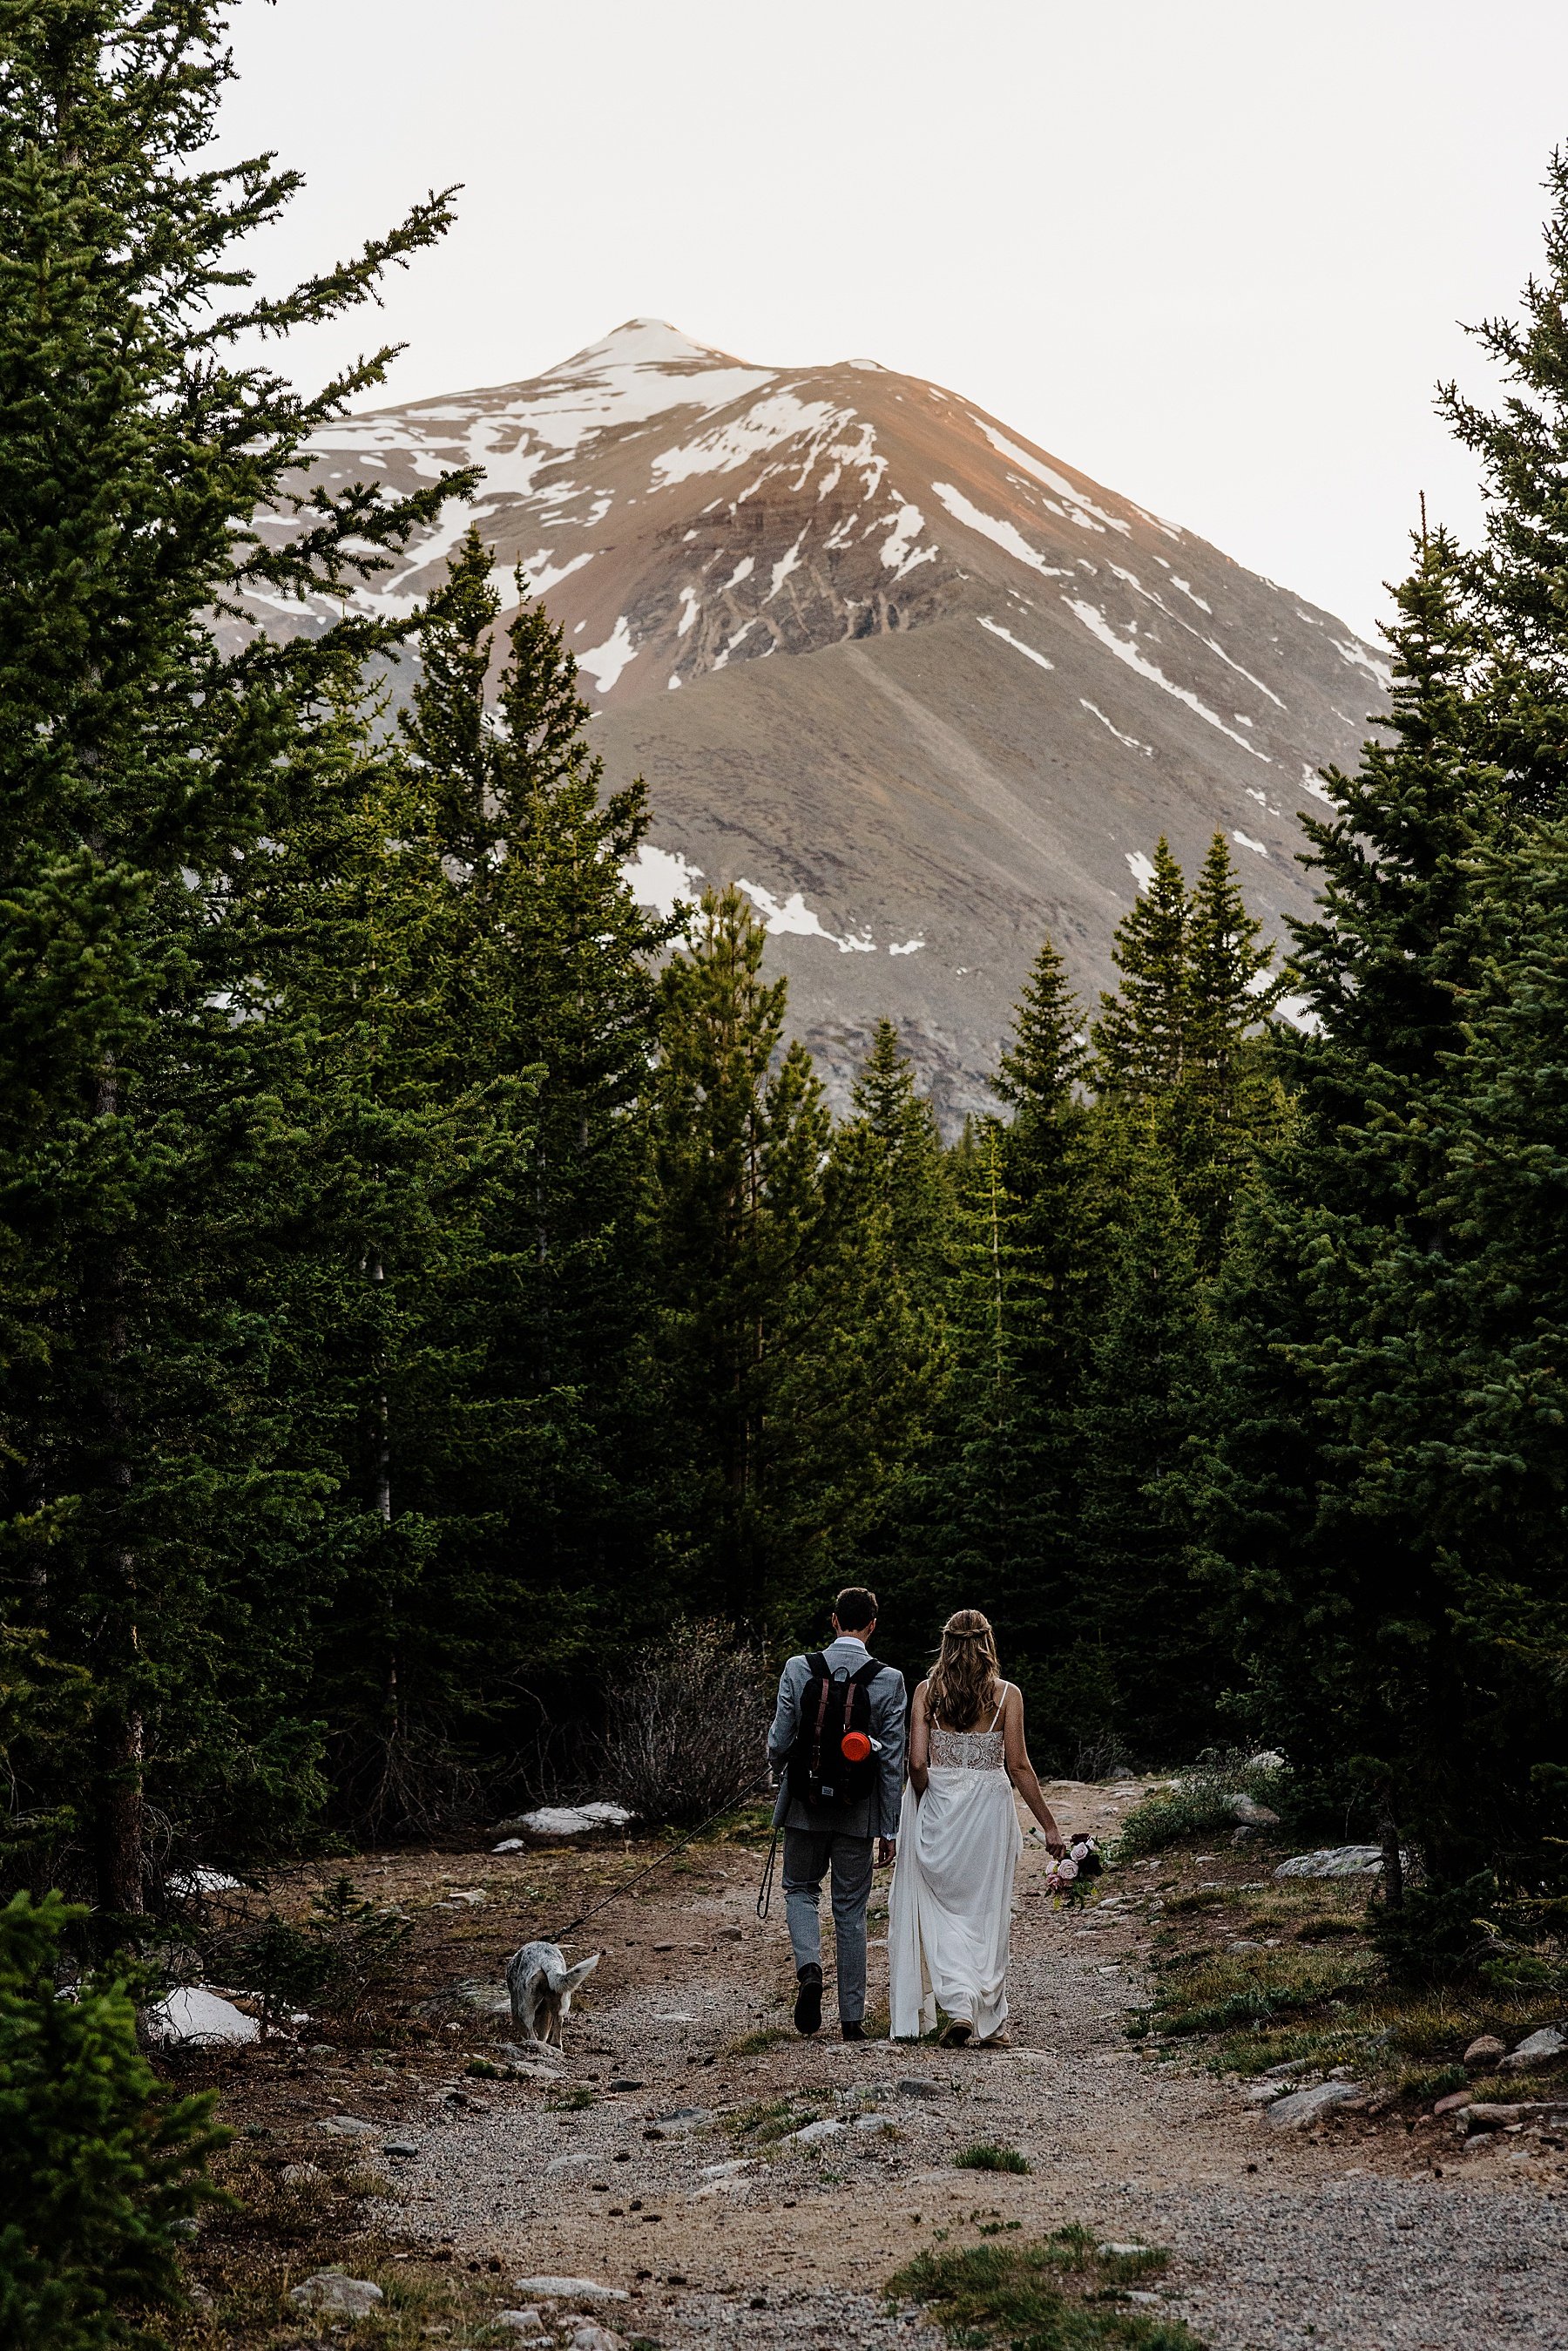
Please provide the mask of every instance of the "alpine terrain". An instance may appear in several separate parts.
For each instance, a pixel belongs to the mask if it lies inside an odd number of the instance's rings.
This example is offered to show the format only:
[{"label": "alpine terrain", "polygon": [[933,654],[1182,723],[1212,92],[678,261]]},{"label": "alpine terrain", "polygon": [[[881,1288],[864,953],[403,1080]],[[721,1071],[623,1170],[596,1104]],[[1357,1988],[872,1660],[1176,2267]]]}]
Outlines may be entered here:
[{"label": "alpine terrain", "polygon": [[[991,1099],[985,1084],[1027,965],[1048,930],[1088,995],[1108,981],[1110,935],[1162,831],[1189,872],[1219,829],[1272,935],[1310,900],[1296,852],[1324,763],[1352,761],[1387,680],[1376,655],[1345,625],[1038,448],[951,392],[861,360],[790,371],[745,363],[640,319],[536,379],[354,416],[317,434],[317,479],[335,491],[356,474],[401,493],[451,465],[483,465],[475,512],[509,612],[515,570],[566,627],[611,782],[646,775],[657,821],[639,870],[639,890],[665,902],[708,881],[738,881],[768,919],[774,958],[790,977],[792,1015],[840,1100],[878,1014],[893,1015],[949,1129]],[[437,585],[469,515],[452,510],[367,601],[400,611]],[[297,605],[267,614],[269,626],[313,625]]]}]

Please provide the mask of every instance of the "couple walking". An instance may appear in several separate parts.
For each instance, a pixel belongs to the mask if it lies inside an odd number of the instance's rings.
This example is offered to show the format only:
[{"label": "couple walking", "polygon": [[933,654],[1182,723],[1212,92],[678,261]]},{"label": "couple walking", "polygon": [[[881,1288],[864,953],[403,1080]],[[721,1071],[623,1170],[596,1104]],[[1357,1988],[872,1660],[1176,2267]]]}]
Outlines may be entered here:
[{"label": "couple walking", "polygon": [[768,1747],[780,1786],[774,1821],[784,1829],[784,1888],[798,1986],[794,2022],[804,2034],[821,2028],[823,1989],[818,1899],[824,1876],[830,1876],[841,2034],[846,2042],[864,2039],[867,1910],[876,1865],[895,1865],[889,1915],[890,2037],[916,2040],[946,2015],[945,2043],[1004,2043],[1012,1877],[1022,1842],[1012,1794],[1022,1794],[1056,1855],[1065,1848],[1025,1750],[1022,1694],[1002,1678],[991,1625],[978,1610],[957,1611],[943,1627],[939,1656],[908,1709],[908,1777],[905,1781],[906,1690],[902,1676],[870,1655],[878,1606],[872,1592],[854,1586],[839,1593],[833,1613],[835,1639],[822,1650],[792,1657],[784,1669]]}]

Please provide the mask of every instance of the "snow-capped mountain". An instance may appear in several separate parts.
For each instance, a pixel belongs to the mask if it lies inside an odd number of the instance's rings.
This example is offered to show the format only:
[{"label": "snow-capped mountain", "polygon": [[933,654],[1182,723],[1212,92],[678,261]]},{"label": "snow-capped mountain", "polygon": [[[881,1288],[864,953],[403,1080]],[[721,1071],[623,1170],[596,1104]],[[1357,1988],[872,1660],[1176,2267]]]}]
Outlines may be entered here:
[{"label": "snow-capped mountain", "polygon": [[[949,391],[859,360],[808,370],[752,366],[640,319],[539,378],[347,419],[317,438],[317,479],[382,475],[394,488],[472,461],[486,472],[472,511],[495,549],[495,582],[512,609],[516,569],[565,624],[611,779],[645,773],[657,815],[639,887],[665,899],[706,879],[740,881],[768,919],[795,1020],[841,1092],[879,1012],[897,1018],[949,1124],[981,1103],[1021,977],[1048,928],[1087,993],[1109,980],[1109,938],[1162,831],[1191,871],[1216,829],[1231,839],[1253,907],[1273,929],[1309,895],[1295,854],[1321,764],[1352,759],[1386,682],[1377,657],[1344,625],[1041,450]],[[401,611],[436,584],[470,516],[453,508],[367,601]],[[272,625],[311,625],[296,606]]]}]

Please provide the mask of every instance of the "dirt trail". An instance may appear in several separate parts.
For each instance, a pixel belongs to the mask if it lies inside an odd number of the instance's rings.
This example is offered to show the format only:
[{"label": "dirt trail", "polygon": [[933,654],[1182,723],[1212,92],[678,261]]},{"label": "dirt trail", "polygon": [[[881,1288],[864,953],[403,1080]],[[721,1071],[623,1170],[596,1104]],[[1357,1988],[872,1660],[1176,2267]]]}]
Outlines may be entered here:
[{"label": "dirt trail", "polygon": [[[1059,1910],[1037,1894],[1044,1852],[1030,1844],[1020,1870],[1012,1978],[1013,2050],[955,2052],[838,2042],[831,2011],[819,2041],[784,2036],[748,2051],[745,2043],[786,2021],[794,1983],[782,1917],[755,1921],[756,1855],[732,1844],[709,1849],[601,1916],[605,1956],[589,2001],[572,2017],[559,2084],[431,2081],[400,2118],[419,2153],[399,2162],[395,2228],[478,2259],[500,2257],[506,2278],[545,2273],[592,2277],[629,2292],[618,2325],[670,2346],[917,2344],[926,2330],[883,2304],[881,2283],[919,2248],[1083,2220],[1110,2238],[1169,2245],[1176,2257],[1160,2299],[1216,2348],[1449,2351],[1568,2346],[1568,2210],[1563,2178],[1491,2141],[1476,2156],[1350,2118],[1312,2140],[1275,2132],[1227,2085],[1138,2053],[1123,2032],[1126,2011],[1145,1999],[1143,1915]],[[1058,1785],[1048,1792],[1065,1824],[1106,1833],[1141,1790]],[[1017,2148],[1032,2166],[1026,2176],[954,2168],[954,2155],[979,2141]],[[873,1903],[871,2001],[886,1999],[885,1878]],[[846,2126],[804,2147],[777,2137],[815,2116]]]}]

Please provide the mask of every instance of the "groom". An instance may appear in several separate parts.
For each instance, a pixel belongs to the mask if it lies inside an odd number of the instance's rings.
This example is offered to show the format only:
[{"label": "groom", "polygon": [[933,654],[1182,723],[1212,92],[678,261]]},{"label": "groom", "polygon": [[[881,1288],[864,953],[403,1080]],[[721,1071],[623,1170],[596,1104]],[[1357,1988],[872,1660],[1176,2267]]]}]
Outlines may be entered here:
[{"label": "groom", "polygon": [[[835,1638],[820,1654],[827,1677],[837,1686],[858,1677],[868,1700],[873,1780],[871,1793],[820,1802],[807,1801],[798,1786],[804,1773],[787,1767],[811,1727],[805,1718],[823,1702],[823,1681],[807,1655],[792,1656],[783,1672],[767,1749],[780,1787],[773,1820],[784,1827],[784,1889],[798,1986],[794,2023],[802,2034],[815,2033],[821,2025],[823,1988],[818,1898],[823,1876],[830,1873],[840,2028],[845,2042],[863,2041],[866,1985],[866,1914],[873,1879],[873,1840],[878,1866],[895,1860],[905,1740],[906,1691],[901,1674],[871,1659],[868,1645],[877,1625],[876,1594],[854,1586],[838,1593],[833,1614]],[[840,1687],[827,1693],[838,1718],[847,1695]]]}]

